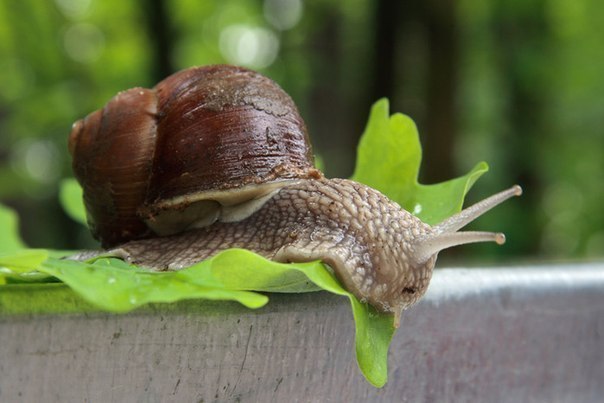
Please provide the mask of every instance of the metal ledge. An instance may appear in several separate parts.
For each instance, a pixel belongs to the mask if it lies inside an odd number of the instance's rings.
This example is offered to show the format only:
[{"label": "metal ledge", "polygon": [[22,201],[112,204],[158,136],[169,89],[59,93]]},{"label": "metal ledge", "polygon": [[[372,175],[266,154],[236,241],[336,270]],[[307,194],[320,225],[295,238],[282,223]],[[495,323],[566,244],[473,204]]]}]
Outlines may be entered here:
[{"label": "metal ledge", "polygon": [[[250,311],[236,304],[190,301],[170,307],[155,306],[126,315],[95,313],[77,314],[0,316],[0,402],[43,401],[79,402],[132,401],[383,401],[578,402],[601,401],[604,392],[604,263],[594,264],[486,269],[437,269],[426,298],[405,313],[401,327],[393,339],[389,360],[389,383],[382,389],[374,389],[362,377],[354,360],[354,327],[347,299],[322,293],[271,296],[271,302],[262,310]],[[221,313],[206,314],[208,307]]]}]

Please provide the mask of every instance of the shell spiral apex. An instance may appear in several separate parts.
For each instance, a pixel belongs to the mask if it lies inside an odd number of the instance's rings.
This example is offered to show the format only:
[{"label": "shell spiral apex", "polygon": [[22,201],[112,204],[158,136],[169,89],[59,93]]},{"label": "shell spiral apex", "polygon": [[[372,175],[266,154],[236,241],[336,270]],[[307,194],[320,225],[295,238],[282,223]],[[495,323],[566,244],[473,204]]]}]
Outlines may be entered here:
[{"label": "shell spiral apex", "polygon": [[[102,108],[74,124],[69,140],[75,176],[82,185],[91,229],[104,246],[110,246],[130,240],[179,231],[186,226],[194,210],[203,214],[212,206],[197,206],[179,218],[162,211],[188,208],[191,203],[216,197],[216,192],[287,180],[321,176],[314,166],[312,152],[305,125],[292,100],[276,83],[257,73],[240,67],[216,65],[190,68],[176,73],[157,84],[153,89],[135,88],[119,93]],[[165,218],[168,224],[159,223]]]}]

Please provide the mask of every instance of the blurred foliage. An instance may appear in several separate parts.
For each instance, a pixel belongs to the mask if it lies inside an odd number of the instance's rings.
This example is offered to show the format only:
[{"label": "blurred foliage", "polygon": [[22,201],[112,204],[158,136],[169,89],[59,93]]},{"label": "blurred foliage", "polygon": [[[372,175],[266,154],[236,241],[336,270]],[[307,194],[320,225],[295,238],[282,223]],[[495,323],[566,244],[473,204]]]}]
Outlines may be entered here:
[{"label": "blurred foliage", "polygon": [[23,236],[31,247],[75,248],[95,246],[91,237],[61,211],[58,201],[59,181],[71,175],[66,144],[71,123],[100,107],[118,91],[135,86],[151,86],[171,71],[190,66],[226,62],[255,68],[279,82],[296,100],[307,122],[316,151],[322,156],[328,176],[351,176],[357,142],[372,103],[380,96],[390,97],[393,111],[405,112],[417,122],[425,147],[424,164],[434,168],[421,181],[432,182],[467,171],[479,160],[487,160],[492,170],[470,196],[474,201],[517,182],[525,187],[525,197],[500,207],[480,220],[473,228],[505,231],[509,237],[506,247],[472,246],[464,249],[470,257],[495,260],[510,255],[545,258],[604,257],[604,210],[600,207],[604,194],[604,74],[604,5],[598,0],[524,0],[464,0],[441,2],[354,0],[343,2],[324,0],[133,1],[87,0],[0,0],[0,200],[19,211]]}]

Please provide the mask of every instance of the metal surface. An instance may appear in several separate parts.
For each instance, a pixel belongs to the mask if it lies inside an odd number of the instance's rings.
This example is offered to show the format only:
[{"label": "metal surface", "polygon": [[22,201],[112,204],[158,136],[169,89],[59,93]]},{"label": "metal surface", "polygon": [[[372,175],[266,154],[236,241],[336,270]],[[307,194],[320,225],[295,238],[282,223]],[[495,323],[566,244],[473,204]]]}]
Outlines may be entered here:
[{"label": "metal surface", "polygon": [[[0,317],[0,402],[43,401],[78,402],[135,401],[148,402],[183,401],[361,401],[600,402],[604,396],[604,263],[567,266],[469,270],[459,269],[437,270],[426,298],[403,315],[403,322],[392,343],[389,360],[389,383],[382,389],[373,388],[362,378],[354,359],[352,318],[347,299],[326,294],[272,295],[269,306],[254,312],[233,304],[190,301],[170,310],[161,307],[125,315],[95,314]],[[219,314],[207,314],[207,307],[223,311]]]}]

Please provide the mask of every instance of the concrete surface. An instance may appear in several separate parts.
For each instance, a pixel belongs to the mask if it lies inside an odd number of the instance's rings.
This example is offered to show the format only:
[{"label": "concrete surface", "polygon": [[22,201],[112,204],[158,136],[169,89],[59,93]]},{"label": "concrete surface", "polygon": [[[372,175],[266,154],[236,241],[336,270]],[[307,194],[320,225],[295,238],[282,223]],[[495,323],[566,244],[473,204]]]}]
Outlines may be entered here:
[{"label": "concrete surface", "polygon": [[[189,301],[170,308],[156,306],[125,315],[98,313],[77,314],[0,316],[0,402],[120,402],[305,401],[318,402],[362,401],[581,402],[601,402],[604,398],[604,263],[593,264],[483,269],[441,269],[436,272],[427,295],[418,305],[405,312],[401,327],[392,342],[389,359],[389,383],[381,390],[368,385],[358,370],[354,354],[354,327],[347,299],[322,293],[271,296],[271,303],[255,312],[233,303]],[[218,306],[221,314],[203,313]]]}]

